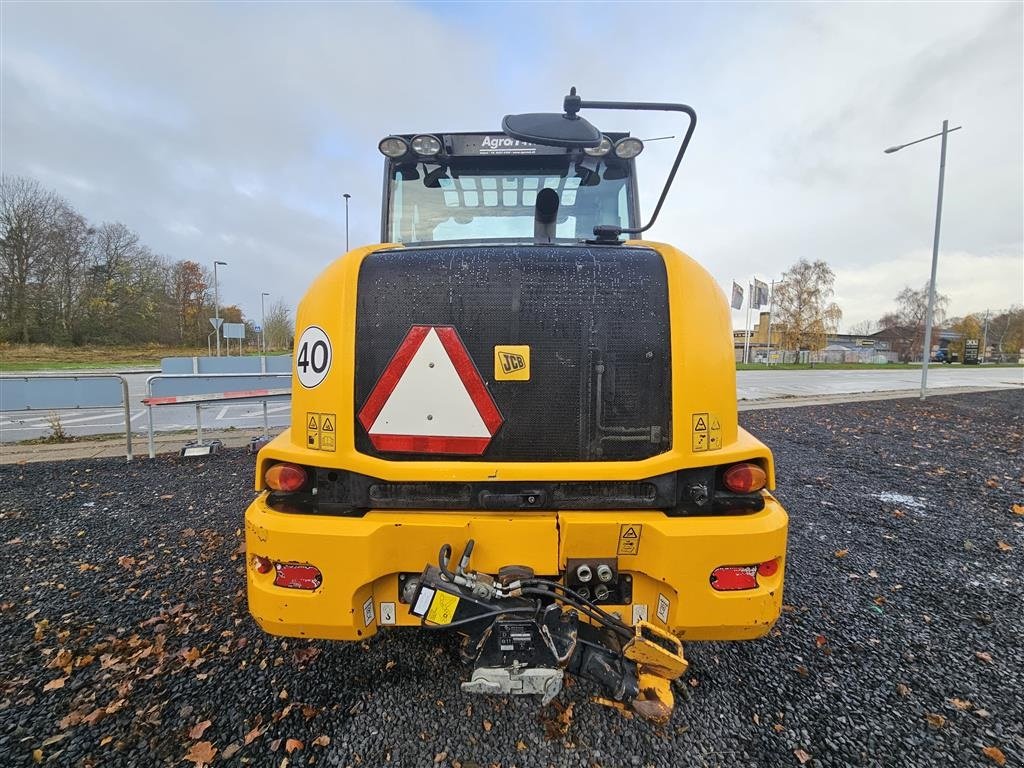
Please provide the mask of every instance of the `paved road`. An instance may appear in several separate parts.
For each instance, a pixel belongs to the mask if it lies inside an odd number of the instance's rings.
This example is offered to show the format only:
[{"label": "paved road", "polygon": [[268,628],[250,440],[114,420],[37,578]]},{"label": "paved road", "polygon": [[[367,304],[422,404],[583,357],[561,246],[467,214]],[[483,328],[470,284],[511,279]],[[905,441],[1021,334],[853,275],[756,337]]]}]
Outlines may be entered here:
[{"label": "paved road", "polygon": [[[920,371],[904,369],[889,371],[875,369],[863,371],[839,370],[813,371],[740,371],[737,375],[738,399],[749,401],[795,397],[835,395],[839,394],[915,390],[920,384]],[[936,388],[961,387],[990,388],[1024,386],[1024,368],[986,368],[972,369],[939,367],[929,371],[929,386]],[[263,423],[262,404],[255,403],[213,404],[201,408],[204,429],[259,428]],[[86,411],[61,411],[61,423],[68,434],[77,436],[124,432],[123,413],[119,410],[90,410]],[[0,442],[14,442],[50,435],[49,416],[41,412],[0,415]],[[157,431],[195,430],[196,420],[195,406],[166,406],[154,409],[154,424]],[[128,374],[133,433],[143,435],[147,430],[147,413],[141,402],[148,374]],[[289,424],[289,404],[286,399],[268,404],[268,424],[271,431],[277,431]]]}]

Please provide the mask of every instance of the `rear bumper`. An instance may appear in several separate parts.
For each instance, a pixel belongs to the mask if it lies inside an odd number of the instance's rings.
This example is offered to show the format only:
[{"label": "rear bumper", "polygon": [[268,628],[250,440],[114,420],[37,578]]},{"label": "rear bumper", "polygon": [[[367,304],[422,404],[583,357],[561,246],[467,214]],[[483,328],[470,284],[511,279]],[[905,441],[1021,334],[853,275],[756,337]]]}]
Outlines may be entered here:
[{"label": "rear bumper", "polygon": [[[638,612],[686,640],[729,640],[758,638],[768,632],[781,610],[788,518],[780,504],[767,493],[764,511],[733,517],[668,517],[659,512],[603,511],[598,512],[480,513],[372,511],[360,518],[314,516],[279,512],[267,506],[264,493],[246,511],[247,578],[249,610],[264,631],[275,635],[346,640],[366,639],[384,625],[417,626],[419,622],[398,599],[398,573],[422,571],[427,563],[436,563],[440,547],[447,542],[457,554],[470,538],[476,541],[471,568],[493,574],[506,564],[529,565],[539,576],[561,574],[567,558],[618,557],[619,570],[633,576],[632,604],[607,607],[629,622]],[[254,554],[276,561],[314,564],[323,574],[322,584],[313,592],[274,586],[274,573],[260,574],[250,564]],[[710,574],[718,566],[755,564],[778,558],[781,566],[771,577],[759,577],[757,589],[719,593],[710,587]],[[630,527],[637,537],[622,538]]]}]

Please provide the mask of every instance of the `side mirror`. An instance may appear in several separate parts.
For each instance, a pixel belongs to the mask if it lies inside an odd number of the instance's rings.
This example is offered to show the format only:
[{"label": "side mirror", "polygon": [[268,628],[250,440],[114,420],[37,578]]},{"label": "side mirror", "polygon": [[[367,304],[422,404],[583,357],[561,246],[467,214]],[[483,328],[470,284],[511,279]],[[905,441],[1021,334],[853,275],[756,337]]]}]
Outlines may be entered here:
[{"label": "side mirror", "polygon": [[506,115],[502,122],[502,130],[509,136],[518,140],[534,144],[575,149],[593,148],[600,145],[602,138],[601,132],[587,120],[576,115],[552,113],[528,113],[516,115]]}]

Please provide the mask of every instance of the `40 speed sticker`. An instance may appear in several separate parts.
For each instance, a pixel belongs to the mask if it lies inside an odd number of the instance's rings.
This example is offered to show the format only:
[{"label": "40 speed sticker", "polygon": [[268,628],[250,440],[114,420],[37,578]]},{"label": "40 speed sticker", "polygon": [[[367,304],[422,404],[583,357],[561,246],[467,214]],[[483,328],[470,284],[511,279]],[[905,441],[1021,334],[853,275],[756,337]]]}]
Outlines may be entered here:
[{"label": "40 speed sticker", "polygon": [[301,333],[295,359],[295,366],[297,375],[302,386],[308,388],[313,388],[322,383],[330,369],[332,358],[332,349],[328,335],[318,326],[309,326]]}]

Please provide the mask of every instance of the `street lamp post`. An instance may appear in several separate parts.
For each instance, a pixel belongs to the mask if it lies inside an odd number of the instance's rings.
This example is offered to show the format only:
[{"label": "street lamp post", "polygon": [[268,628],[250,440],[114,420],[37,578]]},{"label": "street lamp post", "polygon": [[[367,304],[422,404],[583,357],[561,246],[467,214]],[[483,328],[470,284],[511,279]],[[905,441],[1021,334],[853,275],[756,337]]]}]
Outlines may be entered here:
[{"label": "street lamp post", "polygon": [[215,311],[215,320],[216,346],[217,356],[219,357],[221,353],[221,337],[220,328],[221,326],[219,312],[219,301],[218,282],[217,269],[218,265],[226,266],[228,262],[215,260],[213,264],[214,268]]},{"label": "street lamp post", "polygon": [[266,357],[266,332],[265,309],[265,298],[271,294],[262,291],[261,296],[261,340],[262,354]]},{"label": "street lamp post", "polygon": [[948,134],[963,127],[948,128],[948,120],[943,120],[941,132],[907,143],[890,147],[883,151],[890,154],[912,145],[941,136],[941,147],[938,189],[929,290],[929,295],[922,355],[922,371],[920,397],[923,401],[926,396],[928,367],[930,362],[931,340],[934,312],[938,252],[941,220],[947,140]]},{"label": "street lamp post", "polygon": [[351,196],[348,192],[343,194],[345,201],[345,232],[346,242],[345,248],[347,254],[349,247],[349,200]]}]

